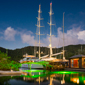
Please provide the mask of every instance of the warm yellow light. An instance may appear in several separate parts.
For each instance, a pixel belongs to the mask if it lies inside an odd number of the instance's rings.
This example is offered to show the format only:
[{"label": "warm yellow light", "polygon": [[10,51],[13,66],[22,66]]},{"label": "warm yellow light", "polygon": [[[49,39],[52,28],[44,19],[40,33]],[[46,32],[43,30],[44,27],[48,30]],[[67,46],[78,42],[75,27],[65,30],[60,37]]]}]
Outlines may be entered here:
[{"label": "warm yellow light", "polygon": [[85,81],[84,79],[84,83],[85,85]]},{"label": "warm yellow light", "polygon": [[79,78],[71,78],[71,82],[72,81],[75,83],[79,84]]},{"label": "warm yellow light", "polygon": [[77,79],[77,84],[79,84],[79,79]]},{"label": "warm yellow light", "polygon": [[65,84],[65,81],[63,80],[61,80],[61,84]]},{"label": "warm yellow light", "polygon": [[76,78],[74,78],[73,81],[75,84],[77,82]]},{"label": "warm yellow light", "polygon": [[25,77],[23,77],[23,80],[25,80]]},{"label": "warm yellow light", "polygon": [[51,44],[48,46],[51,47]]}]

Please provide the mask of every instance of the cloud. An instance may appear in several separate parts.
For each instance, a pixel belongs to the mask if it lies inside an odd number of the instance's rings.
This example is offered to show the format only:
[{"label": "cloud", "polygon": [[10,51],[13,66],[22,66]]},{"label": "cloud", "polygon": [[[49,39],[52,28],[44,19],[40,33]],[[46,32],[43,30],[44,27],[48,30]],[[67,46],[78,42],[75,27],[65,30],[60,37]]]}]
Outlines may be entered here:
[{"label": "cloud", "polygon": [[17,31],[20,36],[23,43],[27,43],[29,45],[35,45],[35,40],[34,39],[33,32],[31,31],[27,31],[29,30],[23,29],[25,30]]},{"label": "cloud", "polygon": [[85,29],[84,31],[80,31],[77,35],[78,35],[78,39],[80,39],[84,41],[85,41]]},{"label": "cloud", "polygon": [[[77,44],[85,44],[85,40],[84,35],[85,37],[85,31],[83,31],[81,30],[81,26],[77,27],[74,27],[77,25],[74,25],[76,24],[72,25],[72,29],[66,31],[68,32],[64,33],[64,44],[65,46],[70,45],[74,44],[72,45]],[[63,35],[62,28],[60,27],[58,27],[56,35],[57,34],[59,35],[56,36],[52,36],[52,47],[62,47],[63,45]],[[42,45],[46,46],[49,45],[49,36],[45,37],[47,38],[41,39],[43,40],[41,41],[45,43]]]},{"label": "cloud", "polygon": [[12,41],[16,40],[15,39],[15,36],[16,32],[13,28],[9,27],[4,31],[4,36],[5,40]]},{"label": "cloud", "polygon": [[4,39],[3,38],[3,36],[0,36],[0,40]]},{"label": "cloud", "polygon": [[[15,30],[14,28],[11,28],[11,27],[7,27],[7,29],[4,32],[3,36],[0,37],[1,40],[2,38],[9,41],[14,41],[15,40],[15,37],[17,35],[20,36],[23,43],[27,43],[28,45],[34,45],[35,40],[34,40],[33,32],[27,30]],[[1,33],[2,34],[2,33]],[[3,37],[4,36],[4,37]]]},{"label": "cloud", "polygon": [[[68,28],[71,28],[64,33],[64,44],[65,46],[75,44],[85,44],[85,37],[84,39],[85,34],[85,30],[83,30],[82,31],[81,26],[77,26],[77,24],[74,24],[72,25]],[[27,44],[32,46],[35,45],[35,35],[34,37],[33,32],[25,30],[20,30],[22,31],[18,30],[14,30],[14,28],[8,27],[4,32],[4,38],[5,40],[14,41],[15,39],[16,34],[19,34],[17,35],[21,37],[21,41],[24,43],[28,43]],[[58,27],[57,31],[56,35],[57,33],[57,36],[52,36],[52,47],[62,47],[63,45],[63,32],[61,27]],[[50,42],[49,40],[51,40],[48,38],[51,38],[47,35],[46,37],[42,38],[40,42],[44,44],[41,44],[41,46],[49,46]],[[0,38],[1,40],[3,37]]]},{"label": "cloud", "polygon": [[24,44],[25,43],[26,43],[30,45],[34,45],[35,41],[34,38],[35,37],[30,35],[24,34],[23,35],[22,33],[21,38]]},{"label": "cloud", "polygon": [[30,34],[30,35],[34,33],[31,31],[29,31],[25,29],[24,30],[20,29],[18,31],[17,29],[17,34],[21,35],[24,34]]}]

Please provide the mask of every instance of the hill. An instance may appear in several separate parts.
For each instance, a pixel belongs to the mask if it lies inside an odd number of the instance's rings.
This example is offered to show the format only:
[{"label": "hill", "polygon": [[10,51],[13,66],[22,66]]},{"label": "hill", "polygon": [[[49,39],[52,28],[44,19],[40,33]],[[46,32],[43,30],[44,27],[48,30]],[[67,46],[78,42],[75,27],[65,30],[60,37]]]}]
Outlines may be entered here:
[{"label": "hill", "polygon": [[[7,49],[0,47],[0,51],[6,53],[7,53],[7,55],[11,57],[11,60],[19,61],[22,57],[23,59],[23,55],[27,53],[27,54],[32,55],[34,55],[34,46],[27,46],[29,47],[25,47],[20,49],[10,50],[12,49]],[[82,52],[81,49],[81,45],[80,44],[78,45],[73,45],[65,46],[65,55],[66,59],[67,59],[72,56],[75,55],[81,54],[85,55],[85,44],[82,45]],[[41,47],[41,52],[42,52],[44,53],[40,55],[43,55],[49,54],[49,48],[45,47]],[[53,48],[53,53],[61,52],[63,48],[62,47],[60,48]],[[59,55],[56,57],[61,58],[62,58],[62,55]],[[37,51],[36,52],[38,51],[38,47],[36,47]],[[38,53],[36,56],[38,57]]]}]

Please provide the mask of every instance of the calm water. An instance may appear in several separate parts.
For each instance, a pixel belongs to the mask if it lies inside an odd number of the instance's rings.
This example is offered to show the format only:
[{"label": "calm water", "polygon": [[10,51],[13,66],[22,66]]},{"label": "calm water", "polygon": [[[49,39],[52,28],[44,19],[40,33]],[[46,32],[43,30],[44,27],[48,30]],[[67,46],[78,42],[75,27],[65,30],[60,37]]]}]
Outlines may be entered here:
[{"label": "calm water", "polygon": [[80,72],[66,71],[52,71],[38,70],[22,70],[22,75],[12,76],[14,75],[8,76],[1,76],[0,74],[0,85],[84,85],[85,83],[85,74],[83,71],[82,73]]}]

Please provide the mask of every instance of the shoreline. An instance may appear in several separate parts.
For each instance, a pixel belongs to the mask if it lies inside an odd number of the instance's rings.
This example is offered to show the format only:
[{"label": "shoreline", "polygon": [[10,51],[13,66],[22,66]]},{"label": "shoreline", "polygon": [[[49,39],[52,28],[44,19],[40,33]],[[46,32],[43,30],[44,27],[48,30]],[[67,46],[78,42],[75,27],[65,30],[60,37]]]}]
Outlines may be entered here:
[{"label": "shoreline", "polygon": [[0,70],[0,75],[21,75],[23,73],[20,71],[4,71]]}]

